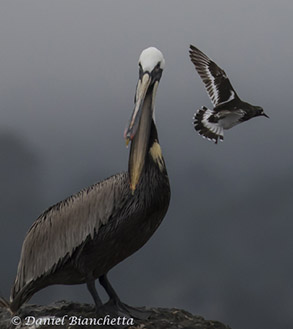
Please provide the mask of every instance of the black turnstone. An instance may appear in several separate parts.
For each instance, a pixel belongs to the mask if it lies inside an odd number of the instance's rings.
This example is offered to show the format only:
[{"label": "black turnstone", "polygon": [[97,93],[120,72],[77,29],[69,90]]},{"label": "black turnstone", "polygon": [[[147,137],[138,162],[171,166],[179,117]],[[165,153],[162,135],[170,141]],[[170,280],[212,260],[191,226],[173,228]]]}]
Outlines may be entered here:
[{"label": "black turnstone", "polygon": [[228,129],[240,123],[257,116],[264,116],[268,118],[261,107],[252,105],[241,100],[232,86],[224,71],[203,53],[198,49],[192,45],[190,45],[190,58],[204,83],[208,94],[214,106],[213,111],[203,106],[203,107],[196,112],[194,116],[194,128],[201,135],[217,143],[218,139],[223,140],[223,130]]}]

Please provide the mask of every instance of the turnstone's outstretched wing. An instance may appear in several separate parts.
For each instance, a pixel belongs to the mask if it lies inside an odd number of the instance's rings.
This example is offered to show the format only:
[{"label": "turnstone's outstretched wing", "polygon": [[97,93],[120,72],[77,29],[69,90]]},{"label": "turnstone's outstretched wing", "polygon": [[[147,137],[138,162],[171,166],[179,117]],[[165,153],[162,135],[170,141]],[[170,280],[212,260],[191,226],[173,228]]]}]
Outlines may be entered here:
[{"label": "turnstone's outstretched wing", "polygon": [[224,71],[219,67],[201,51],[192,45],[190,45],[190,49],[189,54],[191,60],[204,83],[209,96],[215,108],[219,104],[228,102],[238,97],[229,80]]}]

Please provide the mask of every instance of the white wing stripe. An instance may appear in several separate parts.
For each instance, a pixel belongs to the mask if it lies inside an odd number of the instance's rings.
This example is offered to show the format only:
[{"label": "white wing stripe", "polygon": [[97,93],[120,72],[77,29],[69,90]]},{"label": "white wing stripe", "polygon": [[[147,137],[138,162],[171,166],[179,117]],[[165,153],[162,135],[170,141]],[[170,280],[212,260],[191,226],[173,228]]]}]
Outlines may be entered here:
[{"label": "white wing stripe", "polygon": [[207,66],[205,66],[205,72],[210,81],[210,86],[209,84],[208,88],[211,88],[212,92],[211,93],[211,98],[214,106],[216,106],[219,98],[219,93],[216,85],[214,81],[216,80],[210,72]]}]

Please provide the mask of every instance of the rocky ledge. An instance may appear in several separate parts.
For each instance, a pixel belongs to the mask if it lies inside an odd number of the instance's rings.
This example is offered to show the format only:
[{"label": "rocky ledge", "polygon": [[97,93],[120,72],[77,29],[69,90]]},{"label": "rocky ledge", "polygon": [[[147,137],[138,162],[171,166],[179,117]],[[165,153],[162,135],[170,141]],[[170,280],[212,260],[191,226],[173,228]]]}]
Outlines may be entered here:
[{"label": "rocky ledge", "polygon": [[28,304],[22,307],[18,315],[11,315],[6,309],[0,309],[0,329],[51,329],[56,328],[63,329],[108,328],[149,329],[231,329],[231,328],[217,321],[205,320],[203,317],[194,315],[186,311],[174,308],[170,309],[164,308],[151,308],[147,309],[151,315],[145,320],[136,320],[119,317],[120,318],[111,318],[108,316],[101,318],[97,318],[93,305],[87,304],[82,304],[64,301],[60,301],[47,306],[34,305]]}]

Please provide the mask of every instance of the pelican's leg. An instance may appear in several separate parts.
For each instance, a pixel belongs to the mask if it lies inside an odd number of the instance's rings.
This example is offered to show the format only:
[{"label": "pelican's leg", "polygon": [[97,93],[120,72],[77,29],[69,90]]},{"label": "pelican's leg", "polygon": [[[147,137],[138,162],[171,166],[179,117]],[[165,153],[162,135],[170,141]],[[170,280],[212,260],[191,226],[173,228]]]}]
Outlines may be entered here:
[{"label": "pelican's leg", "polygon": [[150,316],[151,312],[147,311],[144,307],[139,308],[135,308],[127,305],[127,304],[122,303],[120,299],[112,286],[109,281],[106,274],[105,274],[100,277],[99,276],[99,281],[107,293],[110,299],[106,305],[105,306],[109,308],[114,310],[118,315],[130,316],[136,319],[146,319]]},{"label": "pelican's leg", "polygon": [[[98,317],[105,317],[110,315],[115,318],[115,314],[112,314],[108,311],[112,311],[108,309],[107,305],[103,305],[103,304],[97,292],[95,285],[95,281],[94,279],[90,279],[86,281],[87,287],[94,300],[96,309],[96,313]],[[119,329],[123,329],[129,326],[121,325],[106,326],[108,327],[107,328]],[[102,326],[101,329],[106,327]]]},{"label": "pelican's leg", "polygon": [[117,294],[112,286],[109,281],[106,274],[105,274],[98,278],[100,283],[106,291],[108,295],[109,296],[111,301],[120,302],[121,302]]},{"label": "pelican's leg", "polygon": [[87,287],[90,293],[93,298],[95,303],[96,311],[99,312],[99,311],[103,305],[101,300],[97,292],[95,285],[95,280],[92,278],[91,278],[86,281]]}]

